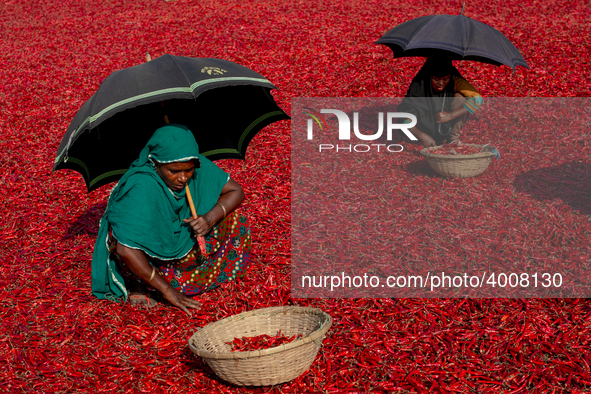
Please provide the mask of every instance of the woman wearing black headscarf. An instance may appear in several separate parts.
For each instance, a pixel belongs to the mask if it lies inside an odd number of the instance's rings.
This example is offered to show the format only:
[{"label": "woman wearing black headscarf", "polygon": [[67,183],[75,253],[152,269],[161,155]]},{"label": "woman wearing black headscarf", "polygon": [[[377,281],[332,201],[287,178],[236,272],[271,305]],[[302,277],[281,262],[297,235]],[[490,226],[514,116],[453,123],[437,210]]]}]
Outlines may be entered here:
[{"label": "woman wearing black headscarf", "polygon": [[482,97],[471,84],[464,79],[448,59],[440,58],[428,58],[419,72],[412,81],[404,99],[398,107],[398,111],[410,113],[417,117],[417,125],[409,129],[424,147],[440,145],[444,142],[449,142],[459,140],[461,130],[466,123],[469,115],[474,113],[482,103]]}]

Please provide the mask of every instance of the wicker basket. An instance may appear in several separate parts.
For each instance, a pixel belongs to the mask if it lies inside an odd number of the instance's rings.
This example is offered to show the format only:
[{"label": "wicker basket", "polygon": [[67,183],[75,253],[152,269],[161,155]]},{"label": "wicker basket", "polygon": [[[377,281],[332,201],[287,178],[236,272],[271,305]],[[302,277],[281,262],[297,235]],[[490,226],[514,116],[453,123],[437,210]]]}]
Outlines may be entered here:
[{"label": "wicker basket", "polygon": [[486,170],[495,154],[495,148],[489,145],[463,144],[464,145],[479,147],[483,148],[481,153],[466,155],[445,155],[434,153],[442,147],[426,148],[421,150],[420,154],[426,157],[428,163],[433,170],[439,174],[446,177],[466,178],[475,176],[480,174]]},{"label": "wicker basket", "polygon": [[[271,307],[247,312],[232,316],[207,325],[194,334],[189,340],[189,346],[192,351],[203,359],[218,376],[230,383],[245,386],[262,386],[273,385],[293,380],[307,370],[312,363],[332,322],[331,316],[319,309],[304,307]],[[246,336],[251,337],[265,334],[273,336],[278,334],[279,329],[286,337],[300,333],[303,337],[292,342],[267,349],[247,352],[230,352],[230,346],[224,342],[231,342],[234,338]]]}]

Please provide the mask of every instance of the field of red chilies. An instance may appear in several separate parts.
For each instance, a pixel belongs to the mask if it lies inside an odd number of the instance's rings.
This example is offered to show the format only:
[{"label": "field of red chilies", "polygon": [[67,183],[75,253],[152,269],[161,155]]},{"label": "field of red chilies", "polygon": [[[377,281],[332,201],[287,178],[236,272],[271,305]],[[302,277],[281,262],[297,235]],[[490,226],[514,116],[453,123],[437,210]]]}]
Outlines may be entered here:
[{"label": "field of red chilies", "polygon": [[[591,303],[586,299],[300,299],[290,297],[290,121],[282,121],[264,129],[252,141],[245,161],[218,161],[244,187],[247,196],[243,208],[252,221],[254,261],[244,279],[197,297],[205,306],[191,317],[167,304],[151,309],[96,300],[90,291],[90,263],[95,239],[110,185],[88,194],[80,174],[69,171],[50,172],[57,148],[73,115],[112,71],[144,62],[146,51],[154,58],[166,54],[219,58],[237,62],[262,74],[279,88],[273,93],[279,105],[289,113],[293,97],[401,97],[423,59],[393,59],[390,49],[372,44],[387,30],[414,17],[433,14],[459,14],[463,3],[458,0],[411,2],[403,1],[240,1],[138,0],[55,1],[5,0],[0,7],[0,170],[0,322],[0,392],[254,392],[272,393],[459,392],[587,392],[591,390]],[[537,137],[534,148],[517,131],[495,136],[505,162],[486,170],[497,179],[505,179],[499,192],[520,212],[496,210],[485,219],[509,230],[488,235],[499,253],[531,253],[533,258],[572,259],[572,264],[586,264],[591,258],[591,148],[588,122],[585,133],[570,134],[567,127]],[[467,3],[463,14],[496,27],[516,45],[532,69],[526,70],[464,62],[456,65],[485,97],[591,97],[589,5],[584,1],[491,1]],[[322,308],[335,320],[312,367],[294,381],[272,387],[239,388],[220,380],[186,345],[196,328],[243,311],[279,305],[298,305]],[[445,193],[454,198],[454,181],[443,180],[422,164],[413,176],[401,175],[401,192],[409,193],[428,182],[449,183]],[[401,157],[400,169],[423,159],[410,152]],[[406,227],[407,231],[430,219],[424,214]],[[465,143],[487,143],[468,133]],[[457,218],[439,222],[453,226]]]}]

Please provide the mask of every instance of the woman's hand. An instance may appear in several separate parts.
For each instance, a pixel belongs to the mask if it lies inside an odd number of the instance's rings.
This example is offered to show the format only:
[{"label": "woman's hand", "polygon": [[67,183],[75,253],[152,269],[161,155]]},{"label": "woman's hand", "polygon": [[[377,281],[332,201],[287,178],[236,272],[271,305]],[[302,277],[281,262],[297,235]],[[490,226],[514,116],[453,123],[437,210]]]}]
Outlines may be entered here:
[{"label": "woman's hand", "polygon": [[443,111],[436,114],[436,122],[439,123],[446,123],[452,120],[453,120],[452,114],[448,112]]},{"label": "woman's hand", "polygon": [[207,216],[209,215],[200,215],[196,219],[192,218],[183,219],[184,222],[189,224],[193,231],[196,237],[203,236],[207,235],[213,226],[215,222]]},{"label": "woman's hand", "polygon": [[410,128],[409,130],[421,144],[425,147],[431,147],[436,146],[436,143],[432,137],[425,133],[424,133],[415,126],[415,127]]},{"label": "woman's hand", "polygon": [[460,106],[460,107],[450,112],[443,111],[438,113],[435,116],[437,124],[438,123],[446,123],[461,116],[468,115],[469,113],[467,109],[463,106]]},{"label": "woman's hand", "polygon": [[199,309],[201,304],[172,288],[166,279],[156,272],[149,262],[148,257],[142,250],[130,248],[118,242],[117,247],[117,253],[133,273],[141,278],[146,283],[161,292],[168,301],[190,315],[188,308]]},{"label": "woman's hand", "polygon": [[200,309],[202,305],[197,301],[193,299],[186,296],[180,292],[169,286],[167,290],[162,293],[166,300],[186,313],[191,317],[191,313],[188,308],[195,309]]},{"label": "woman's hand", "polygon": [[204,215],[193,218],[182,219],[184,222],[189,224],[193,230],[196,237],[207,235],[213,226],[222,220],[226,216],[237,208],[244,199],[244,192],[240,185],[231,179],[224,185],[217,203],[214,205],[211,210]]},{"label": "woman's hand", "polygon": [[432,147],[436,146],[436,143],[432,137],[427,134],[423,133],[421,134],[423,135],[417,136],[417,137],[423,146],[427,148],[428,147]]}]

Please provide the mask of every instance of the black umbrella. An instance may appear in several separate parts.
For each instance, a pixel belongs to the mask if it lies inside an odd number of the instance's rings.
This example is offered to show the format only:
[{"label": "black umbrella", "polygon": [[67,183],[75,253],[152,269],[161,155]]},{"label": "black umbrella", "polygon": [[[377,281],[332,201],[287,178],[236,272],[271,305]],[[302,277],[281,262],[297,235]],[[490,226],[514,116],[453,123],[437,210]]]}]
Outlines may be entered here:
[{"label": "black umbrella", "polygon": [[84,103],[69,126],[58,149],[53,169],[73,169],[83,175],[89,191],[119,179],[137,157],[155,130],[164,125],[166,116],[170,122],[186,125],[194,134],[202,154],[212,160],[227,158],[244,159],[248,143],[259,130],[272,123],[289,117],[275,102],[269,91],[277,88],[258,73],[232,62],[218,59],[193,58],[165,55],[146,63],[114,72],[106,78],[92,97]]},{"label": "black umbrella", "polygon": [[503,34],[491,26],[462,15],[434,15],[415,18],[401,24],[387,32],[375,43],[386,45],[392,49],[395,57],[433,57],[440,56],[456,60],[473,60],[499,66],[504,64],[514,69],[519,65],[529,68],[519,51]]}]

